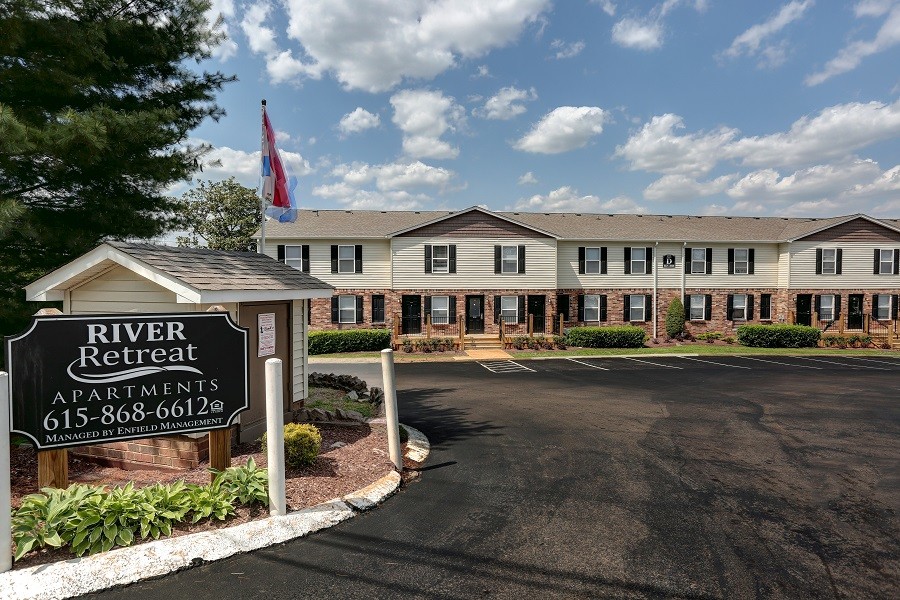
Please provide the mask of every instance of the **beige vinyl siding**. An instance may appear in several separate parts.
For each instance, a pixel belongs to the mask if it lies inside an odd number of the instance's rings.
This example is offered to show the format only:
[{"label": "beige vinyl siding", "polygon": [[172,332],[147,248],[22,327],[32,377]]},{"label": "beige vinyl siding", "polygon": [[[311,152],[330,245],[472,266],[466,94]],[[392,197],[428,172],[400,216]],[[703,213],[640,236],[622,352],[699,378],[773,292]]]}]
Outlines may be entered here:
[{"label": "beige vinyl siding", "polygon": [[[624,274],[624,261],[625,247],[654,247],[653,243],[637,242],[630,244],[603,242],[579,242],[559,241],[558,246],[558,280],[560,289],[576,289],[580,288],[591,289],[602,288],[617,289],[653,287],[654,274]],[[579,274],[578,251],[579,246],[590,247],[607,247],[607,275],[589,274]],[[665,269],[666,272],[677,271],[681,268],[680,256],[676,253],[677,269]],[[654,269],[661,268],[661,255],[669,252],[660,252]],[[680,285],[680,277],[676,284]],[[662,269],[659,276],[663,275]],[[659,250],[655,248],[655,253]]]},{"label": "beige vinyl siding", "polygon": [[[900,288],[900,275],[882,275],[873,273],[874,249],[900,249],[900,242],[856,242],[852,243],[820,241],[821,242],[799,241],[791,244],[789,289],[889,289]],[[816,248],[842,248],[842,275],[825,274],[816,274]]]},{"label": "beige vinyl siding", "polygon": [[[265,250],[266,255],[277,259],[277,248],[278,244],[293,245],[307,244],[310,248],[310,275],[340,289],[379,288],[389,288],[391,279],[391,263],[390,240],[362,240],[340,239],[288,240],[280,239],[272,240],[266,239]],[[362,244],[363,273],[331,273],[331,245],[355,245]]]},{"label": "beige vinyl siding", "polygon": [[[708,275],[686,274],[686,288],[771,288],[777,286],[778,278],[778,248],[776,244],[744,243],[714,244],[687,244],[691,248],[695,247],[712,248],[712,274]],[[738,248],[754,249],[754,274],[728,274],[728,248]]]},{"label": "beige vinyl siding", "polygon": [[308,345],[306,315],[306,300],[293,300],[292,305],[293,338],[292,343],[293,390],[293,401],[299,401],[308,397]]},{"label": "beige vinyl siding", "polygon": [[179,303],[176,294],[158,285],[123,267],[116,267],[108,271],[70,291],[68,305],[64,307],[64,312],[71,314],[135,313],[195,312],[196,305],[189,303]]},{"label": "beige vinyl siding", "polygon": [[[556,274],[556,240],[551,238],[462,238],[444,237],[436,238],[398,237],[392,239],[393,269],[392,288],[397,290],[408,289],[553,289],[557,287]],[[456,244],[457,273],[424,273],[424,248],[425,244]],[[495,274],[494,269],[494,245],[525,245],[526,273]]]},{"label": "beige vinyl siding", "polygon": [[791,262],[790,258],[791,254],[791,243],[783,243],[778,245],[778,269],[777,286],[780,288],[788,288],[791,280]]}]

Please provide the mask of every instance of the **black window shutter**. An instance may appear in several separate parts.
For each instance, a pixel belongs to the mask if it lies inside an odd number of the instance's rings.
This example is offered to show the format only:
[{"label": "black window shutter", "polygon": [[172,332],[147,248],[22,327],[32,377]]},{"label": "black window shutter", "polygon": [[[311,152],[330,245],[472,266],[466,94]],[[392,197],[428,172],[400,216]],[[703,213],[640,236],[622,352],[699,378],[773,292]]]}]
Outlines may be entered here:
[{"label": "black window shutter", "polygon": [[337,323],[339,320],[339,310],[338,306],[339,298],[338,296],[331,296],[331,319],[332,323]]},{"label": "black window shutter", "polygon": [[607,247],[601,247],[600,252],[601,265],[600,266],[600,274],[607,274]]},{"label": "black window shutter", "polygon": [[429,296],[425,296],[424,299],[424,311],[426,316],[431,314],[431,297]]},{"label": "black window shutter", "polygon": [[585,247],[579,247],[578,250],[578,264],[579,262],[578,271],[579,274],[585,274],[586,270],[585,265]]},{"label": "black window shutter", "polygon": [[523,274],[526,272],[525,265],[525,245],[518,245],[518,273]]},{"label": "black window shutter", "polygon": [[[751,248],[748,251],[748,274],[754,274],[755,270],[755,249]],[[838,269],[838,273],[840,272]]]},{"label": "black window shutter", "polygon": [[841,295],[835,295],[834,300],[834,314],[836,320],[840,316],[841,312]]},{"label": "black window shutter", "polygon": [[896,295],[892,295],[891,319],[896,320],[898,316],[898,300],[900,300],[900,296]]},{"label": "black window shutter", "polygon": [[570,296],[567,294],[557,294],[557,312],[564,316],[564,321],[571,321],[570,306]]},{"label": "black window shutter", "polygon": [[895,275],[900,274],[900,250],[894,248],[893,253],[893,274]]},{"label": "black window shutter", "polygon": [[494,295],[494,323],[498,325],[500,321],[501,309],[501,295]]},{"label": "black window shutter", "polygon": [[746,307],[747,305],[746,314],[746,320],[750,321],[754,319],[754,295],[748,293],[746,303],[747,301]]},{"label": "black window shutter", "polygon": [[712,248],[706,248],[706,274],[712,274]]},{"label": "black window shutter", "polygon": [[448,249],[449,257],[449,273],[456,273],[456,245],[454,244],[449,246],[449,251]]},{"label": "black window shutter", "polygon": [[712,295],[708,293],[705,297],[704,315],[704,319],[708,321],[711,320],[712,314]]},{"label": "black window shutter", "polygon": [[822,274],[823,269],[822,265],[823,259],[823,253],[822,249],[816,249],[816,257],[815,274]]},{"label": "black window shutter", "polygon": [[283,244],[278,244],[277,247],[277,260],[282,263],[285,262],[285,245]]},{"label": "black window shutter", "polygon": [[363,296],[355,296],[356,304],[356,322],[361,324],[364,320],[363,309]]},{"label": "black window shutter", "polygon": [[427,243],[424,247],[424,273],[432,273],[432,246]]},{"label": "black window shutter", "polygon": [[645,274],[652,274],[653,256],[653,247],[645,247],[645,264],[646,268],[645,270]]},{"label": "black window shutter", "polygon": [[685,246],[684,251],[684,272],[687,274],[692,274],[691,255],[692,249]]},{"label": "black window shutter", "polygon": [[836,249],[836,274],[842,274],[842,249]]},{"label": "black window shutter", "polygon": [[880,264],[879,266],[880,258],[880,249],[875,249],[874,252],[874,269],[873,273],[875,274],[879,274],[879,270]]},{"label": "black window shutter", "polygon": [[310,266],[309,245],[301,245],[301,268],[302,272],[306,273],[310,273]]},{"label": "black window shutter", "polygon": [[355,273],[363,273],[363,266],[362,245],[355,245]]},{"label": "black window shutter", "polygon": [[733,321],[733,317],[734,295],[729,293],[727,297],[726,314],[726,320]]},{"label": "black window shutter", "polygon": [[585,300],[583,294],[578,294],[577,299],[578,297],[578,307],[577,322],[584,322],[585,312]]},{"label": "black window shutter", "polygon": [[690,320],[691,304],[691,295],[687,294],[683,297],[683,302],[684,312],[686,316],[687,320]]},{"label": "black window shutter", "polygon": [[727,273],[730,275],[734,274],[734,261],[735,251],[733,248],[729,248],[727,254],[728,265],[728,269]]},{"label": "black window shutter", "polygon": [[603,321],[603,322],[607,321],[607,295],[599,295],[599,321]]},{"label": "black window shutter", "polygon": [[520,323],[526,323],[525,307],[525,303],[526,299],[525,295],[519,295],[518,298],[518,307],[517,305],[518,321]]},{"label": "black window shutter", "polygon": [[331,245],[331,273],[338,273],[338,245]]},{"label": "black window shutter", "polygon": [[771,294],[761,294],[760,299],[760,319],[771,319]]},{"label": "black window shutter", "polygon": [[623,319],[626,323],[630,321],[630,294],[625,294],[623,300],[623,306],[624,310]]},{"label": "black window shutter", "polygon": [[876,294],[872,294],[872,318],[877,320],[878,310],[880,306],[879,301],[879,296]]},{"label": "black window shutter", "polygon": [[646,294],[645,297],[644,309],[645,309],[644,321],[648,322],[652,321],[653,317],[653,298],[652,294]]},{"label": "black window shutter", "polygon": [[499,245],[494,245],[494,250],[495,274],[498,274],[502,272],[502,247]]},{"label": "black window shutter", "polygon": [[384,295],[372,295],[371,299],[372,305],[372,323],[380,323],[384,322],[384,303],[385,299]]},{"label": "black window shutter", "polygon": [[631,274],[631,247],[624,247],[624,274]]},{"label": "black window shutter", "polygon": [[816,314],[820,316],[821,310],[821,296],[819,295],[815,295],[814,298],[814,309]]},{"label": "black window shutter", "polygon": [[449,296],[449,324],[455,324],[457,319],[456,296]]}]

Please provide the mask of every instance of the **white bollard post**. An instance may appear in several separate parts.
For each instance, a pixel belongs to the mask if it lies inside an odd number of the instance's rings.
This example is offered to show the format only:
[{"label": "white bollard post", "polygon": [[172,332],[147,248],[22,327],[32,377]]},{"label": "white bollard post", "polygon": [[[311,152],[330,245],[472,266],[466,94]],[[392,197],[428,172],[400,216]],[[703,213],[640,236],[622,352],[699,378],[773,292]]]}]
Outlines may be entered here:
[{"label": "white bollard post", "polygon": [[284,450],[284,418],[282,361],[276,357],[266,360],[265,368],[266,388],[267,453],[269,492],[269,507],[270,515],[277,516],[286,514],[285,469]]},{"label": "white bollard post", "polygon": [[390,459],[397,471],[402,471],[403,467],[401,452],[395,379],[393,349],[384,349],[381,354],[382,362],[383,383],[386,421],[389,453]]},{"label": "white bollard post", "polygon": [[12,568],[12,559],[11,548],[12,544],[11,525],[11,474],[10,451],[10,424],[9,420],[10,410],[9,377],[6,372],[0,371],[0,573],[8,571]]}]

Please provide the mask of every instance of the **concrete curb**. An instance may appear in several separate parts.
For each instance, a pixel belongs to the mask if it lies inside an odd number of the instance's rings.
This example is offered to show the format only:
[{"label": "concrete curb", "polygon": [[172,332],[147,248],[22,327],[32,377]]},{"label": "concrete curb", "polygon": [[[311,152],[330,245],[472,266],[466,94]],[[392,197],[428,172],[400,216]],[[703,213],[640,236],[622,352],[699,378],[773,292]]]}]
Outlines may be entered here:
[{"label": "concrete curb", "polygon": [[[159,540],[90,556],[52,563],[0,574],[0,597],[9,600],[55,600],[77,596],[160,576],[242,553],[289,541],[335,525],[376,506],[395,493],[399,487],[401,478],[399,473],[392,471],[379,480],[340,499],[335,499],[280,517],[270,517],[226,528]],[[427,439],[420,431],[404,425],[410,435],[406,456],[417,462],[423,462],[431,449]]]}]

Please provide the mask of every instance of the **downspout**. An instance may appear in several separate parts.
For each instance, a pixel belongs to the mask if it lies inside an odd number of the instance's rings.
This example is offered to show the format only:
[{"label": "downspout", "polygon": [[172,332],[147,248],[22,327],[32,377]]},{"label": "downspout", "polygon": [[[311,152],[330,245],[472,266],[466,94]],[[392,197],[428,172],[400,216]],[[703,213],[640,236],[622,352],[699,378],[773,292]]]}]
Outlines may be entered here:
[{"label": "downspout", "polygon": [[685,258],[685,254],[684,250],[686,249],[687,241],[683,242],[683,246],[681,254],[682,261],[681,276],[681,298],[682,302],[684,302],[686,290],[686,268],[684,264]]},{"label": "downspout", "polygon": [[658,272],[659,271],[658,264],[658,251],[659,241],[655,242],[653,263],[654,261],[653,270],[654,277],[653,284],[653,337],[654,339],[658,337]]}]

